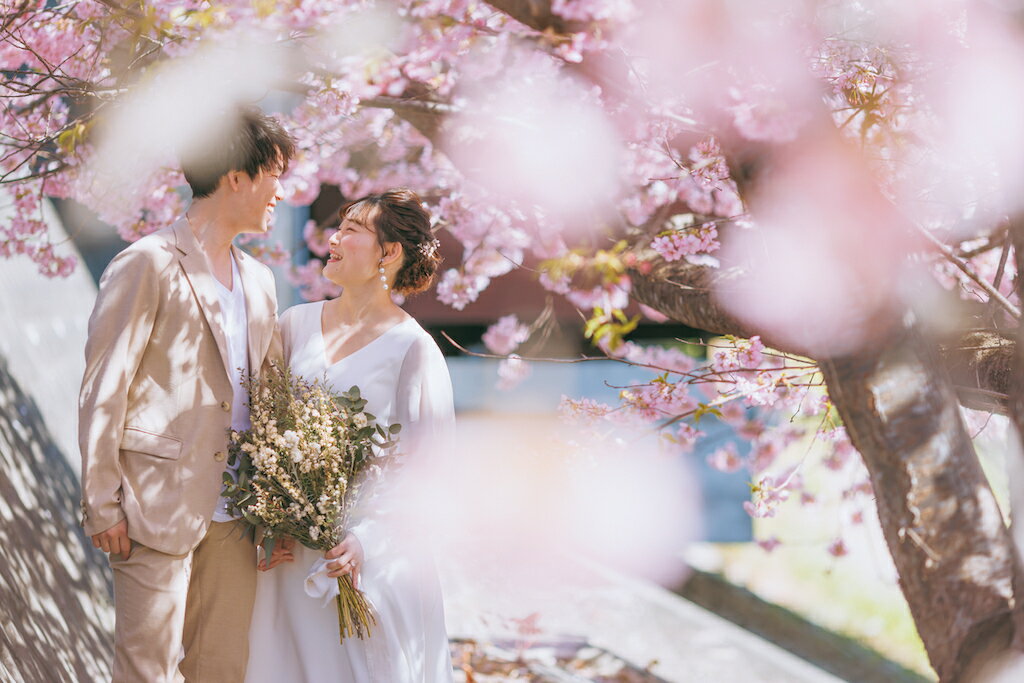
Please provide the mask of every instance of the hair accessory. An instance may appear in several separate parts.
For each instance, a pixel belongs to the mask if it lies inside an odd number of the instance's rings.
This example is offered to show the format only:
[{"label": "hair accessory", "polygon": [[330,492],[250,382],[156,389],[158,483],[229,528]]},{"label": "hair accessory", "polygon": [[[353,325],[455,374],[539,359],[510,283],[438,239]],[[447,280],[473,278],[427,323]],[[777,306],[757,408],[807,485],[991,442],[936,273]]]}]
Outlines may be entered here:
[{"label": "hair accessory", "polygon": [[440,246],[440,241],[435,238],[428,241],[423,242],[418,245],[418,249],[421,254],[426,257],[432,257]]}]

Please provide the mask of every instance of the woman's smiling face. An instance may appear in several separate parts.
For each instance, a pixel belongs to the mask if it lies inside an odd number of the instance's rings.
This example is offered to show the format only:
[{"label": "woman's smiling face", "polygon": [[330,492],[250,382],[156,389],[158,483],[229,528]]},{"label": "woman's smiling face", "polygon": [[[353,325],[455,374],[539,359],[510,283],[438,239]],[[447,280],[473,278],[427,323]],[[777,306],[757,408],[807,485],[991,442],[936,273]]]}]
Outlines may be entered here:
[{"label": "woman's smiling face", "polygon": [[324,276],[330,281],[343,287],[348,285],[357,284],[379,277],[378,269],[383,253],[373,222],[377,209],[367,204],[359,203],[348,208],[338,228],[329,240],[329,258],[323,269]]}]

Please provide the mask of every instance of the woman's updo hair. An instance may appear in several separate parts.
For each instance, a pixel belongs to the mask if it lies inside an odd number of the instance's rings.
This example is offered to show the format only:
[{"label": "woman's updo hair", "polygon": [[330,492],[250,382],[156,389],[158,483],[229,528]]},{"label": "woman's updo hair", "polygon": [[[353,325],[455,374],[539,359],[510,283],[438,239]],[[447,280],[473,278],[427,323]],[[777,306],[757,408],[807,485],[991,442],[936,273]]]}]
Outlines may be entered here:
[{"label": "woman's updo hair", "polygon": [[398,188],[381,193],[369,195],[346,204],[339,213],[343,219],[352,208],[366,209],[365,215],[373,213],[372,223],[381,246],[388,242],[399,242],[403,249],[403,262],[396,275],[393,290],[403,295],[415,294],[427,290],[432,283],[442,259],[439,252],[439,244],[431,232],[430,217],[418,195],[408,188]]}]

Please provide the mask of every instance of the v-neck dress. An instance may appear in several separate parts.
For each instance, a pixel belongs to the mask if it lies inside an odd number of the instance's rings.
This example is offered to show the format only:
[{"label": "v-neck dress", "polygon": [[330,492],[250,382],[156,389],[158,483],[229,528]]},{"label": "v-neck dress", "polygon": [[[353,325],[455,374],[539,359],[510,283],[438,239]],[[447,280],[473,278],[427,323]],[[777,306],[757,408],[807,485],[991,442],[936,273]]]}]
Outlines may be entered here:
[{"label": "v-neck dress", "polygon": [[451,382],[443,356],[430,335],[411,318],[392,327],[371,342],[334,363],[329,365],[321,326],[322,301],[290,307],[280,319],[284,351],[293,372],[308,379],[323,378],[339,393],[358,385],[369,411],[381,424],[400,423],[401,468],[366,496],[349,530],[361,541],[365,556],[359,585],[375,610],[377,623],[368,639],[349,638],[339,644],[336,608],[332,599],[325,604],[304,592],[307,573],[323,555],[297,544],[294,561],[259,574],[249,642],[248,683],[293,681],[311,683],[447,683],[453,679],[440,587],[430,551],[430,530],[415,528],[415,512],[401,502],[417,499],[417,488],[428,487],[432,468],[450,446],[454,422]]}]

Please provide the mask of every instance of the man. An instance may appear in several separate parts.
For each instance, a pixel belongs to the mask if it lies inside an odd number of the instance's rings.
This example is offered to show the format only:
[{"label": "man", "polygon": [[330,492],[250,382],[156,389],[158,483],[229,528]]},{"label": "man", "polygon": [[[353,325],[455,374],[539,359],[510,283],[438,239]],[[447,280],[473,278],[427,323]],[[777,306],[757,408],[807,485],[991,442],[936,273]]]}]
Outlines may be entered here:
[{"label": "man", "polygon": [[116,616],[113,680],[151,683],[184,680],[223,683],[243,681],[248,649],[248,632],[256,581],[256,554],[252,538],[241,522],[228,515],[221,492],[226,469],[228,430],[249,428],[247,396],[240,382],[245,372],[257,373],[267,360],[281,354],[276,332],[276,297],[272,271],[231,244],[239,233],[265,233],[282,193],[279,178],[294,153],[294,141],[275,120],[252,108],[243,108],[230,138],[202,158],[182,158],[183,171],[194,196],[185,218],[128,246],[106,267],[89,325],[85,372],[80,396],[79,437],[82,459],[83,525],[97,547],[111,554]]}]

